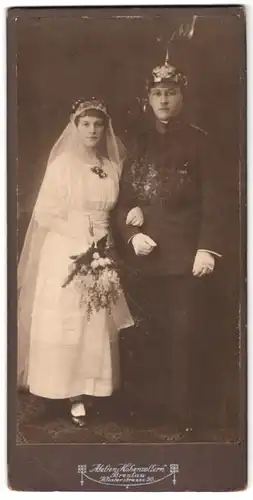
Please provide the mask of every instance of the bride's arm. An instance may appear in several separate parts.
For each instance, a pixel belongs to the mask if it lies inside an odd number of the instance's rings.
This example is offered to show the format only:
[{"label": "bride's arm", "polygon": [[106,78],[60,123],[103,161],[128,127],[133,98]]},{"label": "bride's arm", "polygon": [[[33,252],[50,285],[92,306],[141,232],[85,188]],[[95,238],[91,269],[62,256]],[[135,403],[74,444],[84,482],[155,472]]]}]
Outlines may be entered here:
[{"label": "bride's arm", "polygon": [[139,206],[136,206],[129,211],[126,218],[126,224],[129,225],[140,227],[143,225],[144,221],[144,217],[143,212]]},{"label": "bride's arm", "polygon": [[74,238],[83,238],[84,234],[87,230],[88,225],[88,221],[78,213],[76,213],[75,217],[69,218],[69,202],[68,204],[69,179],[67,173],[66,159],[60,157],[48,166],[39,194],[35,207],[34,214],[36,220],[39,225],[51,231],[57,232],[63,236]]}]

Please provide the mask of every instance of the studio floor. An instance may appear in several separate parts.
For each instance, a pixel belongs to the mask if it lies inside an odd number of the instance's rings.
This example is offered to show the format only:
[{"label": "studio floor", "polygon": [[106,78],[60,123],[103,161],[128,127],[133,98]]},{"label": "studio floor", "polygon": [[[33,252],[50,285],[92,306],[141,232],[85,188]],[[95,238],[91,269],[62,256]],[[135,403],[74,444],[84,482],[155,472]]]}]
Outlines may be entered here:
[{"label": "studio floor", "polygon": [[122,397],[98,398],[89,410],[86,426],[80,429],[73,425],[69,416],[69,409],[67,401],[53,402],[36,397],[28,393],[18,393],[17,400],[17,444],[33,444],[72,443],[76,444],[85,443],[162,443],[182,441],[187,442],[237,442],[237,434],[234,428],[210,424],[202,428],[194,429],[194,433],[188,433],[183,437],[172,429],[169,423],[162,423],[159,416],[149,414],[142,409],[134,409],[123,403]]}]

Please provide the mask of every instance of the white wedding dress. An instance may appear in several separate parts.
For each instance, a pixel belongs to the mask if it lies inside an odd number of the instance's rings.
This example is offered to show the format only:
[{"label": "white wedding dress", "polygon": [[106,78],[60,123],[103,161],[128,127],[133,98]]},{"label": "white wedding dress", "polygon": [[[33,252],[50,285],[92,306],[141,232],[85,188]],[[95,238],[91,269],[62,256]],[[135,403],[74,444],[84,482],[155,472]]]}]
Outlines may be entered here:
[{"label": "white wedding dress", "polygon": [[109,396],[119,383],[119,368],[118,335],[119,330],[133,325],[133,321],[122,291],[118,302],[113,306],[111,314],[105,308],[93,314],[88,322],[86,312],[80,305],[80,294],[72,283],[65,288],[61,288],[69,273],[70,257],[85,251],[91,242],[89,227],[92,226],[95,238],[99,239],[108,233],[109,215],[117,200],[119,189],[119,180],[117,168],[108,160],[104,160],[103,169],[108,176],[101,178],[91,170],[91,165],[83,163],[78,157],[69,152],[60,155],[50,165],[37,202],[34,216],[38,225],[45,228],[46,233],[40,254],[31,319],[30,342],[28,361],[28,386],[31,393],[48,398],[67,398],[85,394],[100,396]]}]

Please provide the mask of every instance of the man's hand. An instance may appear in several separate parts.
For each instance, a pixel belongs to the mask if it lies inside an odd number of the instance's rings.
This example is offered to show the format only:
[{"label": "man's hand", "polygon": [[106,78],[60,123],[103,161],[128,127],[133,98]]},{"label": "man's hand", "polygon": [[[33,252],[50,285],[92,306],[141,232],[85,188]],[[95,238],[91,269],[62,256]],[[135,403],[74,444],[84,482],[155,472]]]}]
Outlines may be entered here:
[{"label": "man's hand", "polygon": [[126,224],[129,225],[140,227],[142,226],[144,222],[144,218],[142,210],[138,207],[135,207],[128,212],[126,220]]},{"label": "man's hand", "polygon": [[199,277],[201,277],[205,275],[210,274],[213,272],[215,265],[215,260],[214,256],[210,253],[206,251],[199,250],[196,254],[192,271],[194,276]]},{"label": "man's hand", "polygon": [[133,245],[136,255],[141,255],[146,256],[144,255],[149,255],[151,252],[157,245],[148,235],[141,233],[139,233],[134,236],[133,237],[131,241]]}]

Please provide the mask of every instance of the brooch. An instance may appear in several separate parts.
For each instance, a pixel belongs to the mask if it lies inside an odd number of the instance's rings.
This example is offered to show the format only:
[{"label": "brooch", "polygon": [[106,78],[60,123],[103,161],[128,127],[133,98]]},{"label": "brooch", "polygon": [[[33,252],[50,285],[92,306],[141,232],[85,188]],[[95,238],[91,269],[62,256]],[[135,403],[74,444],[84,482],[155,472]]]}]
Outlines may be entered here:
[{"label": "brooch", "polygon": [[107,173],[105,172],[101,166],[93,166],[92,168],[91,166],[91,171],[95,174],[99,176],[99,178],[101,178],[102,179],[107,177]]}]

